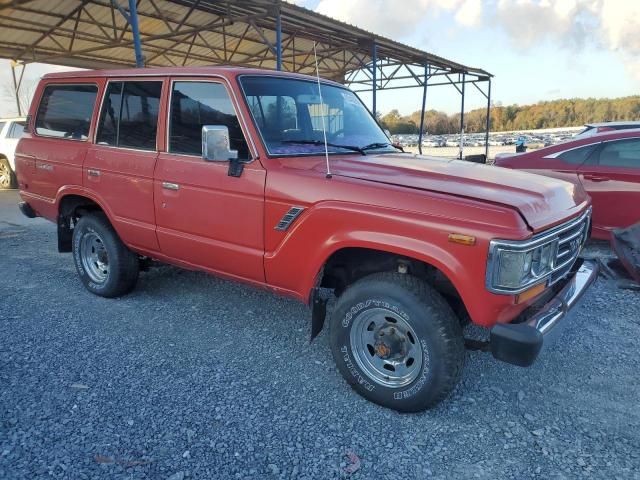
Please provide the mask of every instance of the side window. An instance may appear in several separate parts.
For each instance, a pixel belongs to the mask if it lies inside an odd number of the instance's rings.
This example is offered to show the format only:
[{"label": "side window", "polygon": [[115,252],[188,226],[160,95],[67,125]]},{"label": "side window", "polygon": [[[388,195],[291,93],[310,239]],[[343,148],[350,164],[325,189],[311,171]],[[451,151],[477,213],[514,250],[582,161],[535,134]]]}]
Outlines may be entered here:
[{"label": "side window", "polygon": [[6,124],[6,122],[0,122],[0,134],[2,134],[2,131],[4,127]]},{"label": "side window", "polygon": [[81,140],[87,140],[97,92],[97,87],[93,85],[50,85],[45,88],[40,104],[37,110],[35,127],[36,133],[40,135]]},{"label": "side window", "polygon": [[118,145],[118,127],[120,115],[121,99],[122,90],[124,82],[114,82],[109,84],[104,97],[96,140],[97,144],[116,146]]},{"label": "side window", "polygon": [[162,81],[149,81],[147,82],[110,82],[104,100],[96,140],[98,144],[147,150],[155,150],[157,131],[159,106],[162,87]]},{"label": "side window", "polygon": [[599,144],[594,144],[586,146],[569,150],[558,155],[557,157],[566,163],[578,165],[582,165],[591,155],[595,151]]},{"label": "side window", "polygon": [[633,168],[640,169],[640,139],[632,139],[609,142],[605,143],[599,154],[598,163],[601,166],[605,166],[627,168]]},{"label": "side window", "polygon": [[249,159],[249,150],[232,103],[223,84],[211,82],[183,82],[174,82],[171,97],[171,111],[169,131],[169,152],[194,155],[202,156],[202,125],[223,125],[228,127],[231,149],[238,150],[239,159]]},{"label": "side window", "polygon": [[11,125],[7,134],[7,138],[13,139],[17,139],[21,138],[25,128],[25,122],[13,122]]}]

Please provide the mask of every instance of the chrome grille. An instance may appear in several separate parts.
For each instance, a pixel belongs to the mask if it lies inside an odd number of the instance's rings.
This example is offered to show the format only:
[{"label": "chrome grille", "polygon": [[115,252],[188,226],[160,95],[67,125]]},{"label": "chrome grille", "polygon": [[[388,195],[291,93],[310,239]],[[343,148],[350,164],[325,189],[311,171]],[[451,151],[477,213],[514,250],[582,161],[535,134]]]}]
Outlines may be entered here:
[{"label": "chrome grille", "polygon": [[558,237],[557,253],[555,257],[554,265],[549,284],[551,285],[562,279],[571,269],[587,239],[588,235],[591,215],[591,209],[578,218],[552,230],[550,233],[555,233]]}]

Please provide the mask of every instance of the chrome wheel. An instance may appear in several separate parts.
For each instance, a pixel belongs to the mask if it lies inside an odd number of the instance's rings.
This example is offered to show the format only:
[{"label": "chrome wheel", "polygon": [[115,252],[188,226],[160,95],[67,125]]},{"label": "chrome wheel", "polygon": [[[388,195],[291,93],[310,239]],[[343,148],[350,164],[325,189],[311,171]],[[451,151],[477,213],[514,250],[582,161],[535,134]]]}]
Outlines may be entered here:
[{"label": "chrome wheel", "polygon": [[4,161],[0,161],[0,188],[6,189],[11,187],[12,179],[12,172],[8,164]]},{"label": "chrome wheel", "polygon": [[95,232],[88,232],[81,238],[80,255],[83,267],[85,271],[92,281],[96,283],[101,283],[105,282],[109,274],[109,261],[107,251],[103,241]]},{"label": "chrome wheel", "polygon": [[420,373],[423,361],[423,354],[422,347],[414,330],[400,315],[386,308],[374,308],[363,312],[354,318],[350,334],[350,344],[355,359],[359,367],[366,373],[369,378],[377,383],[388,387],[397,388],[408,385],[416,379]]}]

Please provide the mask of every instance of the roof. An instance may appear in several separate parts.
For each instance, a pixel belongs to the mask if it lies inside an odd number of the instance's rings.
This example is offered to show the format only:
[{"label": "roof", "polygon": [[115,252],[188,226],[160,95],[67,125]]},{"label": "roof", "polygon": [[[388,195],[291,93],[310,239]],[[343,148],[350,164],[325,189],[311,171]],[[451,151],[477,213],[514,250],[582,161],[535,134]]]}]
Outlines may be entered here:
[{"label": "roof", "polygon": [[[420,83],[422,74],[412,69],[429,64],[432,75],[470,75],[479,80],[486,80],[492,75],[482,69],[464,65],[280,0],[245,0],[227,1],[205,0],[138,0],[138,14],[145,64],[153,67],[231,65],[276,69],[276,21],[279,11],[281,20],[283,70],[315,75],[314,41],[316,45],[320,76],[348,84],[351,73],[369,70],[375,42],[380,67],[379,88],[390,88],[393,79]],[[116,68],[135,65],[133,36],[123,5],[129,5],[125,0],[0,0],[0,56],[26,62],[40,62],[86,68]],[[387,66],[394,74],[385,74],[382,66]],[[361,83],[372,83],[366,77]]]},{"label": "roof", "polygon": [[591,123],[585,124],[585,128],[586,127],[594,128],[609,127],[613,128],[619,126],[632,126],[636,125],[640,126],[640,121],[614,121],[612,122],[607,122]]},{"label": "roof", "polygon": [[637,124],[638,128],[618,129],[599,132],[589,136],[579,138],[593,138],[591,139],[614,138],[635,137],[640,134],[640,122],[628,122]]},{"label": "roof", "polygon": [[[75,79],[99,77],[123,77],[146,76],[195,76],[218,75],[262,75],[277,76],[287,78],[297,78],[316,81],[316,77],[312,76],[289,72],[276,71],[265,69],[260,69],[240,67],[158,67],[154,68],[136,68],[120,69],[98,70],[86,70],[62,72],[54,72],[46,74],[43,78],[48,79],[58,79],[71,78]],[[342,87],[341,84],[329,80],[321,79],[325,83],[331,83]]]}]

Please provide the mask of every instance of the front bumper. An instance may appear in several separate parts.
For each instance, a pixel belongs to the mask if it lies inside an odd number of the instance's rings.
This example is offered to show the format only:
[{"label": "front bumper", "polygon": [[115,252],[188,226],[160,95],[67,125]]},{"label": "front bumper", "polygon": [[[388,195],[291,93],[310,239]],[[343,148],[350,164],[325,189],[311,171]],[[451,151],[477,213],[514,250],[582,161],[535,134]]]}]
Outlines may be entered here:
[{"label": "front bumper", "polygon": [[557,325],[564,319],[572,314],[586,291],[597,277],[599,268],[596,262],[584,260],[557,294],[543,306],[520,323],[497,324],[491,329],[490,340],[490,348],[492,355],[497,359],[512,364],[525,367],[533,364],[542,348],[544,341],[550,339],[552,332],[557,333]]}]

